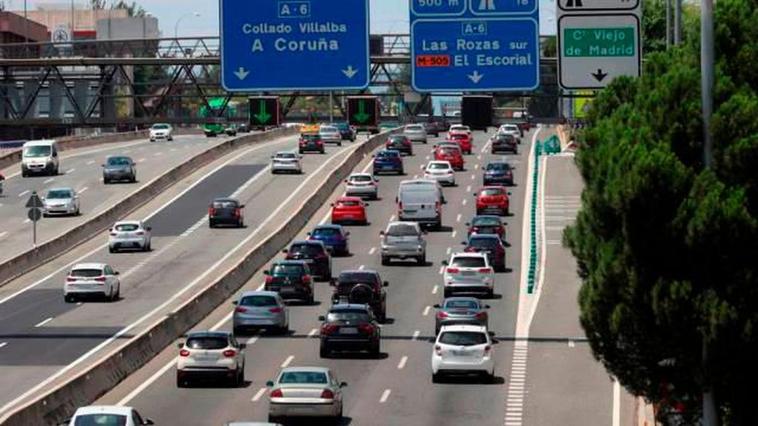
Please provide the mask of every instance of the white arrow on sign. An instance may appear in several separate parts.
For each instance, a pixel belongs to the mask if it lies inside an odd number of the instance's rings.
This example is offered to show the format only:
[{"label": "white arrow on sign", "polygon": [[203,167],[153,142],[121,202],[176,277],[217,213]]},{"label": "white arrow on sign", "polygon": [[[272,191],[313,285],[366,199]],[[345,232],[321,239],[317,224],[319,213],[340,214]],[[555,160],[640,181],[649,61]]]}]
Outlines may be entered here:
[{"label": "white arrow on sign", "polygon": [[471,74],[466,76],[475,84],[479,84],[478,83],[484,76],[484,74],[479,74],[477,69]]},{"label": "white arrow on sign", "polygon": [[237,71],[234,72],[234,73],[240,80],[244,80],[249,74],[250,72],[244,69],[246,68],[243,67],[239,67]]},{"label": "white arrow on sign", "polygon": [[352,65],[350,65],[346,68],[348,69],[341,70],[344,75],[349,78],[351,78],[356,74],[358,73],[358,70],[353,68]]}]

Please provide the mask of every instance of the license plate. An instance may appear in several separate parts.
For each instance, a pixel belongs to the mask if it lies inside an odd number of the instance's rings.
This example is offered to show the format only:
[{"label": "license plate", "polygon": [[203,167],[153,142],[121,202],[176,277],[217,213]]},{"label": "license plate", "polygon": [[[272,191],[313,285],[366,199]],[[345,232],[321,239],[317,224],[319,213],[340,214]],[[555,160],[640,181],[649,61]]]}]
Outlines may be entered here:
[{"label": "license plate", "polygon": [[404,210],[404,213],[407,214],[413,214],[417,213],[417,210]]},{"label": "license plate", "polygon": [[456,351],[454,350],[452,351],[453,355],[463,357],[467,357],[471,355],[468,351]]},{"label": "license plate", "polygon": [[358,329],[354,327],[344,327],[340,329],[340,333],[343,334],[356,334],[358,333]]},{"label": "license plate", "polygon": [[195,359],[199,361],[215,361],[217,357],[213,355],[198,355],[194,357],[196,358]]},{"label": "license plate", "polygon": [[476,274],[474,271],[463,271],[462,270],[461,275],[466,276],[472,276]]}]

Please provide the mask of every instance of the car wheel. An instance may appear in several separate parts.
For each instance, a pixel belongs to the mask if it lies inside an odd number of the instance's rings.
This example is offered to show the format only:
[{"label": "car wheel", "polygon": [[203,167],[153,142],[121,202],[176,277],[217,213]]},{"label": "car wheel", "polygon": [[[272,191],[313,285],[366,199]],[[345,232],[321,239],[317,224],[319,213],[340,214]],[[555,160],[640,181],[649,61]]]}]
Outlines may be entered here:
[{"label": "car wheel", "polygon": [[280,422],[280,421],[279,417],[270,415],[268,415],[268,422],[274,424],[279,424]]},{"label": "car wheel", "polygon": [[64,301],[67,303],[74,303],[76,300],[76,298],[72,295],[64,295]]},{"label": "car wheel", "polygon": [[215,228],[216,225],[214,221],[210,220],[212,221],[209,221],[209,227],[211,228]]},{"label": "car wheel", "polygon": [[116,248],[111,246],[109,246],[109,253],[114,253],[116,252]]},{"label": "car wheel", "polygon": [[319,352],[320,358],[329,358],[330,356],[330,352],[328,348],[323,344],[320,346],[320,350]]},{"label": "car wheel", "polygon": [[245,374],[244,365],[239,371],[239,372],[236,379],[236,386],[239,387],[243,387],[245,383]]},{"label": "car wheel", "polygon": [[487,292],[487,298],[489,299],[493,299],[494,297],[494,289],[488,289]]},{"label": "car wheel", "polygon": [[425,254],[420,256],[417,259],[418,264],[422,266],[426,265],[426,256]]},{"label": "car wheel", "polygon": [[381,259],[381,264],[384,266],[388,266],[390,263],[390,259],[388,257],[384,256],[382,256]]},{"label": "car wheel", "polygon": [[103,181],[104,184],[107,185],[110,183],[110,180],[106,178],[104,178]]},{"label": "car wheel", "polygon": [[282,326],[277,329],[277,333],[280,335],[287,335],[289,331],[289,326],[287,325],[283,325],[285,326]]},{"label": "car wheel", "polygon": [[446,289],[444,289],[443,294],[444,298],[448,298],[451,297],[452,293],[450,290]]},{"label": "car wheel", "polygon": [[120,282],[116,289],[116,292],[114,296],[114,300],[112,301],[118,301],[120,298]]},{"label": "car wheel", "polygon": [[341,147],[342,146],[342,142],[338,142],[337,145]]},{"label": "car wheel", "polygon": [[379,356],[381,353],[381,345],[380,341],[379,341],[374,344],[373,343],[370,352],[374,357],[379,357]]},{"label": "car wheel", "polygon": [[506,208],[504,211],[504,215],[507,216],[511,215],[510,214],[509,208]]},{"label": "car wheel", "polygon": [[22,170],[22,174],[21,172],[22,177],[27,177],[28,175],[28,173],[26,171]]},{"label": "car wheel", "polygon": [[433,373],[432,376],[432,383],[440,383],[441,381],[441,377],[440,373]]},{"label": "car wheel", "polygon": [[186,383],[181,376],[179,372],[177,372],[176,377],[176,384],[178,388],[184,388],[186,385]]},{"label": "car wheel", "polygon": [[313,291],[312,290],[307,300],[307,303],[312,306],[313,305],[315,304],[315,300]]}]

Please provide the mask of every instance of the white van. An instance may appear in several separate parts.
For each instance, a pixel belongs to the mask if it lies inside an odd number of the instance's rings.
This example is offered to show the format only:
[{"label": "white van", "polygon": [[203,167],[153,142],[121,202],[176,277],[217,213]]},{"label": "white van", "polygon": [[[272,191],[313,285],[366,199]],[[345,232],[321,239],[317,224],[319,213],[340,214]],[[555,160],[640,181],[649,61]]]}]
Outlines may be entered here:
[{"label": "white van", "polygon": [[442,224],[442,205],[444,201],[439,183],[435,181],[423,179],[410,180],[402,181],[399,187],[397,199],[398,217],[400,221],[409,221],[432,226],[438,230]]},{"label": "white van", "polygon": [[22,170],[22,176],[26,177],[33,174],[40,174],[57,175],[59,171],[59,152],[57,144],[55,140],[37,140],[27,142],[23,145],[21,166]]}]

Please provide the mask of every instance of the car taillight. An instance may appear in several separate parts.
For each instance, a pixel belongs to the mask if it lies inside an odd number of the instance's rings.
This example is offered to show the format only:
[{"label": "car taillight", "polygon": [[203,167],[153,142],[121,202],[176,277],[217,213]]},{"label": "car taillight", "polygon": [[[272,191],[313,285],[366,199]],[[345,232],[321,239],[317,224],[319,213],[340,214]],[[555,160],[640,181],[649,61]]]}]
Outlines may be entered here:
[{"label": "car taillight", "polygon": [[492,347],[490,345],[486,345],[488,346],[485,346],[484,350],[485,354],[487,354],[491,351]]},{"label": "car taillight", "polygon": [[435,347],[435,351],[437,355],[441,356],[442,354],[442,350],[441,346],[437,345]]},{"label": "car taillight", "polygon": [[338,326],[333,324],[326,324],[321,327],[321,334],[324,335],[329,335],[335,332],[338,328]]},{"label": "car taillight", "polygon": [[477,271],[480,273],[491,273],[492,271],[492,269],[490,268],[481,268]]},{"label": "car taillight", "polygon": [[302,279],[303,283],[310,283],[311,281],[311,276],[309,275],[304,275]]},{"label": "car taillight", "polygon": [[482,311],[483,312],[478,312],[475,316],[476,318],[481,320],[482,319],[486,318],[487,316],[486,312]]},{"label": "car taillight", "polygon": [[467,246],[464,250],[466,252],[477,252],[477,248],[471,246]]},{"label": "car taillight", "polygon": [[270,397],[273,398],[282,398],[283,396],[283,394],[281,390],[279,389],[275,389],[270,393]]},{"label": "car taillight", "polygon": [[188,357],[190,355],[190,351],[185,349],[181,349],[179,353],[180,356],[183,357]]},{"label": "car taillight", "polygon": [[237,354],[235,350],[229,349],[230,350],[225,350],[223,353],[224,356],[229,358],[233,357]]},{"label": "car taillight", "polygon": [[435,208],[436,212],[438,212],[439,213],[441,209],[441,204],[438,200],[435,204]]},{"label": "car taillight", "polygon": [[69,282],[77,281],[77,278],[76,277],[72,277],[70,276],[66,278],[66,281]]},{"label": "car taillight", "polygon": [[102,276],[98,277],[96,277],[95,276],[94,281],[100,282],[104,282],[106,281],[106,277]]},{"label": "car taillight", "polygon": [[324,399],[334,399],[334,394],[331,390],[327,389],[324,389],[321,394],[321,398]]},{"label": "car taillight", "polygon": [[403,209],[403,204],[402,202],[398,202],[398,209],[401,210]]},{"label": "car taillight", "polygon": [[448,267],[446,270],[447,273],[456,274],[460,272],[461,271],[457,268],[454,268]]},{"label": "car taillight", "polygon": [[273,277],[269,276],[266,276],[265,279],[265,283],[268,284],[272,282],[273,281]]},{"label": "car taillight", "polygon": [[235,208],[235,212],[234,213],[235,217],[239,218],[241,215],[241,209],[239,208]]},{"label": "car taillight", "polygon": [[247,308],[241,306],[237,306],[239,307],[236,307],[235,312],[242,313],[246,313],[248,311]]},{"label": "car taillight", "polygon": [[144,233],[143,231],[140,231],[136,232],[136,236],[137,235],[141,236],[145,234]]},{"label": "car taillight", "polygon": [[212,216],[216,214],[216,209],[212,207],[210,207],[208,211],[209,215]]},{"label": "car taillight", "polygon": [[360,331],[366,334],[373,334],[375,330],[374,326],[370,324],[362,324],[358,327]]},{"label": "car taillight", "polygon": [[280,313],[284,310],[280,307],[273,307],[275,308],[270,308],[269,311],[271,313]]},{"label": "car taillight", "polygon": [[437,318],[442,319],[446,318],[448,317],[448,313],[443,311],[439,311],[437,314]]}]

